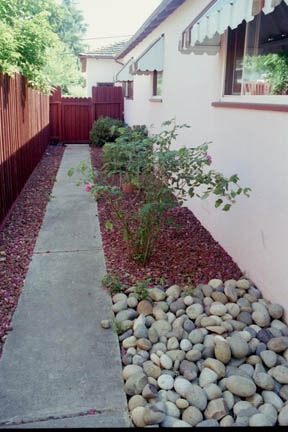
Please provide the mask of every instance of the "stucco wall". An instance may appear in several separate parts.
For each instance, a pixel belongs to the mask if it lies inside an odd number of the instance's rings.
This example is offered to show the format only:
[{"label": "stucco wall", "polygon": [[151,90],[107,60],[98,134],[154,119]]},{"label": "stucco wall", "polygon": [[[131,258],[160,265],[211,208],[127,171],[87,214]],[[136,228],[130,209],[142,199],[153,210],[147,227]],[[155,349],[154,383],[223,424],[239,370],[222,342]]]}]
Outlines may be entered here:
[{"label": "stucco wall", "polygon": [[[87,97],[92,97],[92,87],[97,85],[97,82],[114,82],[114,75],[121,69],[122,65],[118,63],[113,59],[105,59],[87,58],[86,81]],[[115,85],[120,85],[116,83]]]},{"label": "stucco wall", "polygon": [[223,44],[219,54],[212,56],[207,55],[181,54],[178,50],[178,42],[182,31],[207,4],[208,0],[187,0],[184,4],[126,56],[125,61],[132,57],[137,57],[152,42],[164,32],[165,36],[164,71],[163,76],[163,103],[149,101],[152,91],[151,76],[136,76],[134,82],[134,100],[125,100],[125,120],[130,124],[154,124],[157,131],[162,121],[176,117],[178,124],[187,123],[191,125],[191,129],[185,130],[179,137],[177,145],[193,146],[211,140],[211,153],[214,167],[227,175],[239,173],[241,184],[252,188],[251,198],[240,198],[231,210],[226,213],[214,208],[214,200],[201,201],[196,199],[190,200],[187,204],[201,222],[232,257],[239,266],[254,282],[271,301],[279,302],[288,308],[288,268],[287,264],[288,224],[288,171],[287,167],[288,155],[287,129],[288,113],[239,109],[213,108],[210,103],[219,99],[221,95],[225,57]]}]

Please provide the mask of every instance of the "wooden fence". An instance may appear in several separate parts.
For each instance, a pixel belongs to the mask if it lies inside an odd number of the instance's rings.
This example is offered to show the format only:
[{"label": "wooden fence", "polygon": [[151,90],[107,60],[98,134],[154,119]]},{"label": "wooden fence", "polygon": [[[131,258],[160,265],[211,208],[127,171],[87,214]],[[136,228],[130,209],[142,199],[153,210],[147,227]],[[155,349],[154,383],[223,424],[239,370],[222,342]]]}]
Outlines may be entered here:
[{"label": "wooden fence", "polygon": [[67,143],[89,143],[89,133],[95,120],[102,116],[108,116],[114,118],[123,119],[123,112],[124,104],[122,91],[122,87],[92,87],[92,98],[72,98],[62,97],[61,88],[57,89],[50,98],[50,139]]},{"label": "wooden fence", "polygon": [[34,169],[40,160],[49,142],[49,97],[44,95],[37,91],[28,87],[25,79],[18,74],[13,78],[0,74],[0,225],[8,214],[11,207]]}]

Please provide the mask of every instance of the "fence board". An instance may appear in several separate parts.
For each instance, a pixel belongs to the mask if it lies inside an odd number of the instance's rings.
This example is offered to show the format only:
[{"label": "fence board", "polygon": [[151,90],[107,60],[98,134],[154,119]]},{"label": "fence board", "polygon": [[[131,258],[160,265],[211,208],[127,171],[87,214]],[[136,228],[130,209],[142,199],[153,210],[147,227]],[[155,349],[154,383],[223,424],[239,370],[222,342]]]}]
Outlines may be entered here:
[{"label": "fence board", "polygon": [[27,81],[17,73],[12,79],[6,75],[0,74],[0,224],[3,222],[17,197],[34,169],[40,160],[49,142],[49,97],[42,94],[34,89],[28,88]]},{"label": "fence board", "polygon": [[51,139],[67,143],[89,143],[89,133],[95,120],[102,116],[108,116],[114,118],[123,119],[123,113],[124,103],[122,91],[122,87],[92,87],[92,98],[69,98],[61,96],[61,87],[57,89],[50,98],[50,123]]}]

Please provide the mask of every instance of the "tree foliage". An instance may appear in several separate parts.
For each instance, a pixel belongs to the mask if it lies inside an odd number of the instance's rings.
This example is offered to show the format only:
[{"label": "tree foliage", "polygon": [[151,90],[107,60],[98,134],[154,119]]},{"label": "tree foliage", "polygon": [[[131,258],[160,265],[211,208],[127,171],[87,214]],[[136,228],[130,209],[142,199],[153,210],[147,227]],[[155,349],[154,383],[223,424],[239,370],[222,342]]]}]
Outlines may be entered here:
[{"label": "tree foliage", "polygon": [[[67,89],[69,85],[80,84],[82,79],[79,64],[76,56],[81,48],[80,36],[86,29],[81,11],[77,10],[75,0],[63,0],[60,6],[53,0],[1,0],[0,5],[0,72],[10,74],[18,72],[27,78],[30,85],[48,93],[52,87],[59,85]],[[57,75],[56,64],[60,72]]]}]

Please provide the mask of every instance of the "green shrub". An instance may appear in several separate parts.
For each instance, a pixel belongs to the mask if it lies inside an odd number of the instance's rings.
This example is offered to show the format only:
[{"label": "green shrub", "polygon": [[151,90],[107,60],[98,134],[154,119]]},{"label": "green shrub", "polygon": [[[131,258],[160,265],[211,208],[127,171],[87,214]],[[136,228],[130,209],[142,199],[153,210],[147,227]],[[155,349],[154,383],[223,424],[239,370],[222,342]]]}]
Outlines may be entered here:
[{"label": "green shrub", "polygon": [[123,123],[121,120],[108,117],[101,117],[94,122],[92,128],[90,132],[90,138],[92,145],[97,146],[103,146],[107,142],[113,142],[116,138],[120,136],[119,128],[123,127]]}]

